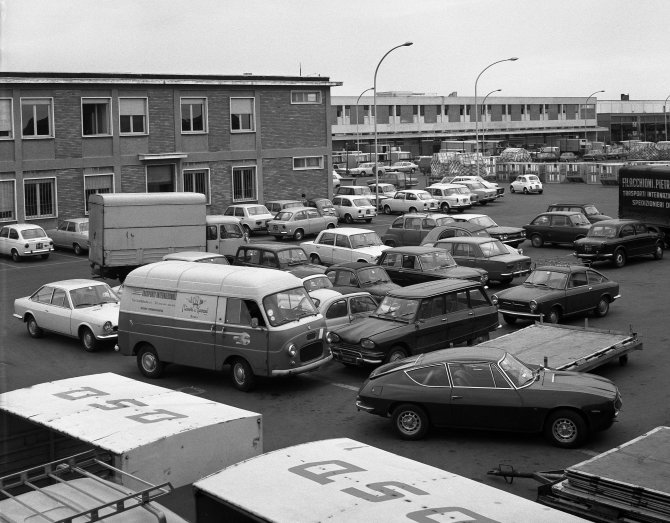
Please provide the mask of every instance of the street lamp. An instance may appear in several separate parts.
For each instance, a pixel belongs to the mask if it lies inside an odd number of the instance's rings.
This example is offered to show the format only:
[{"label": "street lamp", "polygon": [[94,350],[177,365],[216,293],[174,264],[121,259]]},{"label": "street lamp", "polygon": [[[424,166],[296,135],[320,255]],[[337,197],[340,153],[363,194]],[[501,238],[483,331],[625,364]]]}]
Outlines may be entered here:
[{"label": "street lamp", "polygon": [[[477,96],[477,87],[478,81],[482,74],[488,69],[494,65],[503,62],[510,61],[514,61],[518,60],[518,57],[513,57],[509,58],[496,61],[490,64],[481,71],[477,77],[475,83],[475,110],[476,132],[476,143],[475,148],[478,149],[479,145],[479,132],[478,128],[479,120],[478,101]],[[479,174],[479,158],[476,154],[476,162],[477,174]]]},{"label": "street lamp", "polygon": [[585,147],[588,140],[587,135],[587,112],[588,102],[590,98],[599,93],[601,93],[605,92],[604,90],[600,90],[593,93],[586,99],[584,112],[584,116],[585,124],[584,122],[585,134]]},{"label": "street lamp", "polygon": [[374,118],[374,151],[375,159],[374,157],[375,180],[376,185],[375,188],[376,208],[379,204],[379,190],[378,185],[379,185],[378,162],[378,147],[377,124],[377,111],[376,96],[377,72],[383,60],[393,51],[401,47],[413,45],[413,42],[406,41],[405,43],[395,46],[385,53],[379,61],[376,67],[374,75],[373,92]]},{"label": "street lamp", "polygon": [[358,104],[360,100],[361,97],[367,92],[373,89],[373,87],[371,87],[361,92],[361,93],[358,97],[357,101],[356,102],[356,124],[357,146],[357,151],[360,151],[360,140],[359,129],[358,108]]},{"label": "street lamp", "polygon": [[[501,90],[502,89],[497,89],[490,92],[485,96],[481,105],[484,107],[485,115],[486,113],[486,99],[492,94],[496,92],[500,92]],[[482,149],[484,148],[484,144],[485,140],[484,135],[485,137],[485,128],[483,124],[482,129]]]},{"label": "street lamp", "polygon": [[667,109],[666,111],[667,102],[670,97],[670,95],[667,96],[664,102],[663,108],[664,112],[665,130],[665,141],[669,140],[668,139],[667,124]]}]

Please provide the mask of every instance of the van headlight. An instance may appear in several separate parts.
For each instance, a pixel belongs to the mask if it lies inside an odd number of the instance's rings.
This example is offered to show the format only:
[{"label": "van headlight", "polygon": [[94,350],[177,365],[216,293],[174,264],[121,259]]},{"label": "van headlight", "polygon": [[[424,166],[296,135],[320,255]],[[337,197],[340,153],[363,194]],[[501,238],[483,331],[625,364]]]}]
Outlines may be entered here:
[{"label": "van headlight", "polygon": [[531,300],[529,303],[529,305],[531,312],[533,312],[537,310],[538,305],[536,301],[535,300]]},{"label": "van headlight", "polygon": [[366,338],[361,340],[361,347],[367,349],[374,349],[376,345],[374,341],[371,340]]},{"label": "van headlight", "polygon": [[107,334],[111,333],[113,331],[113,327],[112,322],[108,321],[104,323],[104,324],[102,327],[103,332]]},{"label": "van headlight", "polygon": [[341,339],[336,333],[332,332],[328,332],[326,336],[326,339],[328,343],[338,343],[342,340]]},{"label": "van headlight", "polygon": [[297,349],[295,345],[295,344],[292,343],[288,345],[287,350],[288,353],[290,357],[295,357],[297,353]]}]

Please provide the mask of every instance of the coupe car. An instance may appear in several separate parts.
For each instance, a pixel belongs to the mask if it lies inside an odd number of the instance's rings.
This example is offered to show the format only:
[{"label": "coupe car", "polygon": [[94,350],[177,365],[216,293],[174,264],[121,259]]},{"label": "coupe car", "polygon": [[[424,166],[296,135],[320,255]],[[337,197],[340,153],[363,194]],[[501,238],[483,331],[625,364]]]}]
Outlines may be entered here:
[{"label": "coupe car", "polygon": [[430,427],[542,433],[556,446],[564,448],[580,447],[595,432],[607,429],[613,424],[622,406],[621,396],[616,386],[608,379],[591,374],[554,370],[527,364],[501,349],[484,347],[470,347],[441,350],[386,364],[374,370],[360,388],[356,402],[358,410],[390,418],[394,429],[402,439],[417,440],[425,436]]},{"label": "coupe car", "polygon": [[527,235],[524,228],[498,225],[490,216],[483,214],[460,214],[453,217],[459,222],[469,222],[486,227],[489,234],[504,243],[512,246],[516,248],[525,241]]},{"label": "coupe car", "polygon": [[520,192],[524,194],[534,193],[541,194],[543,193],[543,185],[537,175],[519,175],[510,185],[510,192],[513,193]]},{"label": "coupe car", "polygon": [[13,316],[26,324],[29,335],[34,338],[39,338],[46,331],[80,339],[84,350],[91,352],[95,350],[101,342],[117,339],[119,308],[119,298],[105,282],[85,279],[72,279],[59,281],[42,286],[30,296],[19,298],[14,301],[14,312]]},{"label": "coupe car", "polygon": [[409,213],[396,218],[381,237],[384,244],[392,247],[396,247],[410,245],[419,245],[424,238],[433,230],[437,227],[450,224],[455,222],[454,218],[446,214],[432,213]]},{"label": "coupe car", "polygon": [[555,211],[542,213],[532,219],[530,223],[523,226],[526,235],[530,240],[533,247],[539,248],[548,243],[558,244],[573,244],[574,241],[587,235],[591,224],[587,218],[580,212]]},{"label": "coupe car", "polygon": [[358,262],[352,262],[333,265],[327,268],[325,274],[332,284],[334,289],[344,293],[360,290],[363,290],[369,293],[379,302],[391,291],[399,288],[400,286],[392,282],[390,277],[384,268],[374,264]]},{"label": "coupe car", "polygon": [[337,226],[337,218],[333,216],[322,216],[315,208],[298,206],[283,209],[277,213],[275,217],[267,222],[268,233],[272,235],[277,239],[290,238],[297,241],[301,241],[306,235],[315,235],[325,229],[333,228]]},{"label": "coupe car", "polygon": [[89,218],[74,218],[65,220],[59,223],[58,228],[47,230],[46,233],[53,241],[54,246],[59,248],[72,249],[77,256],[81,255],[89,250]]},{"label": "coupe car", "polygon": [[612,302],[620,297],[618,284],[596,270],[579,265],[567,265],[563,266],[538,266],[522,284],[496,293],[493,299],[497,301],[500,313],[506,323],[513,324],[519,319],[547,321],[557,323],[567,316],[592,312],[599,317],[606,315]]},{"label": "coupe car", "polygon": [[654,259],[659,260],[663,257],[664,237],[663,233],[650,228],[645,224],[635,220],[614,219],[601,221],[593,224],[589,229],[586,237],[576,240],[573,245],[575,250],[574,255],[583,261],[589,262],[605,260],[612,262],[618,269],[626,264],[628,258],[638,256],[651,255]]},{"label": "coupe car", "polygon": [[12,224],[3,226],[0,230],[0,254],[9,255],[14,262],[19,262],[26,257],[34,257],[39,256],[43,259],[47,259],[54,249],[52,240],[41,227],[30,224]]},{"label": "coupe car", "polygon": [[327,265],[349,262],[365,262],[376,263],[381,253],[389,247],[382,244],[380,237],[375,231],[361,228],[339,228],[321,231],[314,241],[301,242],[300,246],[304,249],[312,263]]}]

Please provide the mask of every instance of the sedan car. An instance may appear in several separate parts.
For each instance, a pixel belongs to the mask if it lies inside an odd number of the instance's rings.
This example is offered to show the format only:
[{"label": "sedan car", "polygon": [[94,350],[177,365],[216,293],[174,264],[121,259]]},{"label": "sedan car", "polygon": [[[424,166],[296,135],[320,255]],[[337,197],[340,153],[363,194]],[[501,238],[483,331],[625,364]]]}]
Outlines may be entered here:
[{"label": "sedan car", "polygon": [[310,262],[304,250],[300,247],[295,245],[275,243],[249,243],[239,247],[233,262],[234,265],[275,269],[288,272],[300,278],[314,274],[323,274],[326,269],[322,266]]},{"label": "sedan car", "polygon": [[277,239],[290,238],[300,242],[305,235],[315,235],[325,229],[333,228],[337,226],[337,218],[333,216],[322,216],[315,208],[297,207],[286,208],[278,213],[273,219],[268,221],[268,233],[272,235]]},{"label": "sedan car", "polygon": [[[375,162],[364,162],[355,167],[349,169],[349,174],[352,176],[374,176],[375,170]],[[377,164],[377,174],[381,176],[385,173],[385,168],[381,164]]]},{"label": "sedan car", "polygon": [[467,187],[457,184],[437,183],[426,187],[426,191],[430,193],[432,197],[438,201],[441,212],[447,213],[453,210],[462,212],[472,206],[472,194]]},{"label": "sedan car", "polygon": [[54,249],[52,240],[41,227],[29,224],[12,224],[4,226],[0,229],[0,254],[9,255],[14,262],[19,262],[25,257],[30,257],[41,256],[42,259],[47,259]]},{"label": "sedan car", "polygon": [[482,183],[477,181],[467,180],[466,181],[452,182],[461,185],[466,186],[470,192],[478,196],[477,202],[481,205],[485,205],[496,200],[498,197],[497,189],[487,187]]},{"label": "sedan car", "polygon": [[428,192],[424,190],[416,190],[410,189],[397,191],[393,197],[387,199],[382,203],[385,214],[400,213],[411,213],[433,211],[437,211],[439,207],[439,202]]},{"label": "sedan car", "polygon": [[599,318],[606,315],[612,302],[620,297],[618,284],[596,270],[579,265],[538,266],[521,285],[497,292],[494,296],[504,321],[509,324],[513,324],[519,319],[537,320],[557,323],[567,316],[592,312]]},{"label": "sedan car", "polygon": [[388,274],[384,268],[374,264],[358,262],[351,262],[333,265],[326,269],[325,275],[329,278],[334,289],[344,293],[350,292],[354,290],[363,290],[369,293],[379,302],[391,291],[399,288],[400,286],[392,282]]},{"label": "sedan car", "polygon": [[336,195],[332,201],[338,220],[350,224],[356,221],[364,221],[369,224],[377,214],[375,207],[370,199],[364,195]]},{"label": "sedan car", "polygon": [[575,241],[573,245],[575,250],[574,255],[582,261],[590,262],[603,260],[612,262],[618,269],[626,264],[628,258],[638,256],[651,255],[654,259],[659,260],[663,257],[664,237],[663,233],[653,230],[643,223],[635,220],[617,219],[599,221],[591,225],[586,236]]},{"label": "sedan car", "polygon": [[270,214],[275,215],[279,212],[285,209],[299,207],[304,207],[303,202],[299,200],[291,200],[286,199],[282,200],[271,200],[265,202],[265,207],[269,210]]},{"label": "sedan car", "polygon": [[613,219],[611,217],[603,214],[599,211],[593,203],[570,203],[563,202],[559,203],[553,203],[548,206],[547,211],[568,211],[581,212],[586,216],[590,223],[595,223],[600,221]]},{"label": "sedan car", "polygon": [[501,349],[489,347],[473,347],[441,350],[390,363],[374,370],[360,388],[356,402],[359,410],[391,419],[393,428],[400,437],[407,440],[417,440],[425,436],[430,427],[475,429],[535,433],[543,433],[551,443],[558,447],[571,448],[580,446],[595,432],[607,429],[613,424],[622,406],[621,396],[617,388],[610,380],[592,374],[553,370],[527,364]]},{"label": "sedan car", "polygon": [[[368,316],[377,309],[378,303],[368,292],[360,291],[346,294],[332,293],[319,299],[315,304],[318,310],[324,317],[329,330],[338,326],[348,325],[360,319]],[[323,288],[322,292],[327,290]]]},{"label": "sedan car", "polygon": [[539,178],[535,175],[519,175],[510,185],[510,192],[513,193],[520,192],[525,194],[534,193],[543,194],[543,187]]},{"label": "sedan car", "polygon": [[542,213],[535,217],[530,223],[523,226],[527,236],[530,240],[533,247],[539,248],[548,243],[561,244],[572,244],[576,240],[586,236],[591,225],[586,216],[579,212],[556,211]]},{"label": "sedan car", "polygon": [[29,335],[34,338],[39,338],[46,331],[80,339],[83,349],[92,353],[101,342],[115,340],[117,336],[119,309],[119,298],[105,282],[85,279],[70,279],[43,285],[30,296],[15,299],[13,316],[26,324]]},{"label": "sedan car", "polygon": [[412,213],[410,214],[405,214],[395,219],[386,231],[381,237],[384,244],[393,247],[412,245],[419,245],[424,238],[434,229],[441,226],[450,224],[455,222],[454,218],[446,214],[432,213]]},{"label": "sedan car", "polygon": [[413,174],[419,169],[418,165],[410,161],[400,161],[393,163],[390,167],[390,171],[395,171]]},{"label": "sedan car", "polygon": [[489,234],[493,237],[508,245],[518,248],[520,244],[524,242],[527,236],[525,228],[505,226],[498,225],[490,216],[482,214],[461,214],[454,217],[458,222],[468,222],[486,227]]},{"label": "sedan car", "polygon": [[47,230],[46,233],[53,241],[55,247],[72,249],[77,256],[81,255],[89,250],[89,218],[74,218],[61,221],[57,228]]},{"label": "sedan car", "polygon": [[257,204],[236,204],[227,207],[223,214],[226,216],[233,216],[238,217],[245,233],[250,234],[254,232],[267,232],[267,222],[275,216],[263,205]]},{"label": "sedan car", "polygon": [[358,228],[339,228],[320,232],[314,241],[301,242],[300,246],[304,249],[312,263],[318,264],[331,265],[338,263],[353,262],[365,262],[376,263],[381,253],[390,247],[384,246],[376,231]]},{"label": "sedan car", "polygon": [[510,253],[507,246],[496,239],[492,238],[469,236],[462,237],[454,237],[440,240],[433,245],[436,247],[443,248],[452,255],[457,264],[461,266],[481,268],[488,272],[489,280],[497,281],[503,284],[512,283],[513,278],[529,274],[531,270],[531,261],[530,257],[516,253]]}]

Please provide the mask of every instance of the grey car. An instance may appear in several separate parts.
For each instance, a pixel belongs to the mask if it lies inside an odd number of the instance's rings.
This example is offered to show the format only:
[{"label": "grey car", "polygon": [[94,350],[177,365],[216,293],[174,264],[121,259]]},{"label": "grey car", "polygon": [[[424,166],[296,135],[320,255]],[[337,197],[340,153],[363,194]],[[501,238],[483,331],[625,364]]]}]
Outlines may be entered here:
[{"label": "grey car", "polygon": [[51,229],[46,231],[47,235],[52,239],[55,247],[67,249],[72,249],[76,255],[81,255],[89,250],[89,218],[74,218],[61,221],[56,229]]}]

